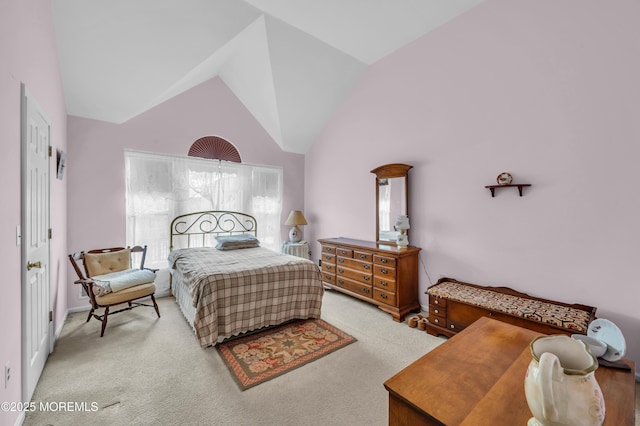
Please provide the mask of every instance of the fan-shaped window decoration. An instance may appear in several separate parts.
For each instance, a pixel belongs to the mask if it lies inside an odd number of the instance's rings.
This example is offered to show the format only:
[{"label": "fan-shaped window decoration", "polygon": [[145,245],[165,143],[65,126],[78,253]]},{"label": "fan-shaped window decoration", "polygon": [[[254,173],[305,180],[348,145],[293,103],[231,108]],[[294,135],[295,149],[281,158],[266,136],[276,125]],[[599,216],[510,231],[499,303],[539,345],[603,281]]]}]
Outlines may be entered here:
[{"label": "fan-shaped window decoration", "polygon": [[213,136],[206,136],[195,141],[189,149],[188,156],[199,157],[203,158],[224,160],[239,163],[241,163],[241,157],[234,145],[221,137]]}]

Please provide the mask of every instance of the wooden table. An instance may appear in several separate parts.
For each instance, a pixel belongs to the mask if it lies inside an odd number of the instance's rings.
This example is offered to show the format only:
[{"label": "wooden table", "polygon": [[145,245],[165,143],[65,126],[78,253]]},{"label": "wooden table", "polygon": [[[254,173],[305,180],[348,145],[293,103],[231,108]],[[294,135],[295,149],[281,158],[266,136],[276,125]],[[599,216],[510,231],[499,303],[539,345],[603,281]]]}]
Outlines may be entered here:
[{"label": "wooden table", "polygon": [[[383,384],[389,393],[389,424],[413,426],[422,425],[526,425],[528,419],[532,416],[527,404],[524,391],[524,376],[531,359],[529,344],[540,333],[484,317],[424,356],[388,380]],[[604,395],[606,412],[605,425],[616,426],[635,425],[635,366],[632,360],[623,359],[625,363],[631,367],[631,371],[600,366],[595,375]]]}]

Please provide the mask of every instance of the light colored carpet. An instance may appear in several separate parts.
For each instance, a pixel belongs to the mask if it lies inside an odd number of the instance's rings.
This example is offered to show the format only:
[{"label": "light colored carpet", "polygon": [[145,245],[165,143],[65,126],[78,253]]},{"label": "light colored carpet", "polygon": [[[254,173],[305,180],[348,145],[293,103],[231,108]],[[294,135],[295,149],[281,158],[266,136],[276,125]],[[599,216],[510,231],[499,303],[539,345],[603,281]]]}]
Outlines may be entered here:
[{"label": "light colored carpet", "polygon": [[[326,291],[321,318],[359,340],[354,343],[307,365],[243,392],[237,386],[215,348],[201,349],[173,298],[158,299],[162,318],[157,319],[152,308],[140,308],[112,316],[103,339],[99,337],[100,322],[93,320],[85,324],[87,312],[71,314],[47,363],[33,397],[33,402],[85,402],[89,411],[94,401],[99,408],[94,412],[35,411],[27,413],[24,425],[249,425],[388,425],[388,395],[382,384],[403,368],[446,340],[393,321],[390,316],[371,305],[332,291]],[[636,426],[640,420],[640,385],[636,384]]]},{"label": "light colored carpet", "polygon": [[86,312],[71,314],[46,365],[33,397],[36,403],[61,401],[86,402],[88,408],[95,401],[100,408],[95,412],[29,412],[23,425],[360,425],[387,425],[388,395],[382,383],[445,340],[393,321],[390,316],[374,306],[335,292],[326,291],[321,318],[356,338],[357,342],[291,372],[241,392],[215,348],[201,349],[173,298],[157,299],[162,317],[158,320],[153,309],[139,308],[111,317],[104,338],[99,337],[100,322],[93,320],[85,324]]}]

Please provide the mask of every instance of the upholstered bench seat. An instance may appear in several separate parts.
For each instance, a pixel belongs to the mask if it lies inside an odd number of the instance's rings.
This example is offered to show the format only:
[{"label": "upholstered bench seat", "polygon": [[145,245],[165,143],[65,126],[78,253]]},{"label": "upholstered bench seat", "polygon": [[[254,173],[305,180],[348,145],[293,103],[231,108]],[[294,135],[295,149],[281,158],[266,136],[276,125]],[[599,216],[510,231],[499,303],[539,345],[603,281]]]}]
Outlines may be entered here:
[{"label": "upholstered bench seat", "polygon": [[[557,332],[563,332],[567,334],[586,334],[590,323],[595,317],[595,308],[583,305],[570,304],[532,297],[526,294],[504,287],[487,287],[461,282],[448,278],[444,278],[426,290],[430,301],[430,322],[435,326],[445,328],[454,334],[481,316],[490,316],[525,327],[548,333]],[[532,326],[537,322],[542,326]],[[431,315],[432,306],[435,315]]]},{"label": "upholstered bench seat", "polygon": [[100,296],[96,296],[96,301],[102,305],[113,305],[121,303],[151,295],[155,293],[155,283],[148,283],[134,286],[115,292],[108,293]]},{"label": "upholstered bench seat", "polygon": [[114,272],[102,275],[92,276],[94,283],[94,293],[98,296],[102,296],[114,292],[119,292],[126,289],[148,283],[153,283],[155,279],[155,273],[153,270],[145,269],[126,269],[128,270]]}]

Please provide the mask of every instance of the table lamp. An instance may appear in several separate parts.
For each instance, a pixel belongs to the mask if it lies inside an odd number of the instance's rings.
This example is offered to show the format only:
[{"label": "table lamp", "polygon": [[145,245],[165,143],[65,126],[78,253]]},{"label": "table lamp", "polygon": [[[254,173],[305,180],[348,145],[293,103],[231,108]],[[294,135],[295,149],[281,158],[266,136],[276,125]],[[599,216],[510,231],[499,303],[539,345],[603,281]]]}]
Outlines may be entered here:
[{"label": "table lamp", "polygon": [[289,232],[289,239],[291,243],[299,243],[302,239],[302,232],[298,226],[299,225],[306,225],[307,221],[301,211],[297,210],[292,210],[289,215],[285,222],[285,225],[293,225]]},{"label": "table lamp", "polygon": [[396,242],[397,246],[402,247],[408,246],[409,243],[408,240],[407,230],[410,229],[409,219],[407,215],[401,215],[397,216],[395,226],[394,224],[394,229],[399,232]]}]

